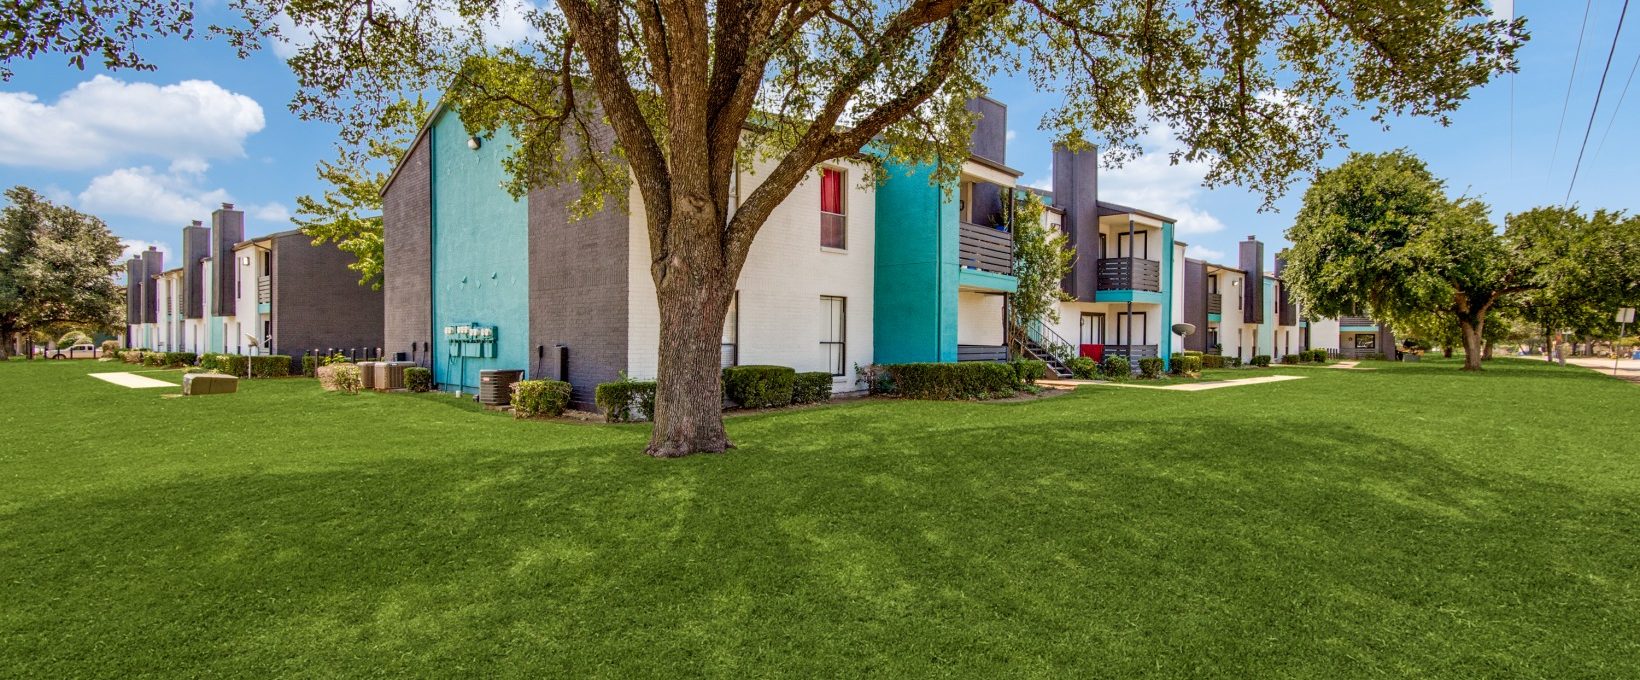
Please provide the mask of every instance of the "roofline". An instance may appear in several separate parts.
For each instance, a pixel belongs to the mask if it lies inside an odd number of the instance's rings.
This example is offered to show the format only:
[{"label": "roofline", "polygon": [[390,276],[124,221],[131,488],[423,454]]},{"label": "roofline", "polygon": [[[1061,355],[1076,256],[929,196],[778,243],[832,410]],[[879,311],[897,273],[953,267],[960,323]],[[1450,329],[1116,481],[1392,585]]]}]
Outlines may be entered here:
[{"label": "roofline", "polygon": [[[1177,224],[1177,220],[1160,214],[1106,201],[1101,200],[1096,202],[1100,216],[1122,214],[1135,214],[1145,216],[1166,223]],[[1108,209],[1112,212],[1103,212]]]},{"label": "roofline", "polygon": [[271,233],[266,235],[245,240],[234,244],[232,248],[236,249],[247,246],[254,246],[266,241],[271,241],[275,239],[293,235],[297,235],[302,233],[300,229],[294,229]]},{"label": "roofline", "polygon": [[1248,272],[1238,267],[1233,267],[1226,265],[1210,262],[1204,262],[1205,265],[1210,268],[1216,268],[1220,270],[1237,272],[1242,274],[1245,276]]},{"label": "roofline", "polygon": [[967,160],[972,161],[1003,173],[1011,175],[1017,179],[1023,175],[1022,171],[1012,168],[1002,163],[976,155],[971,153]]},{"label": "roofline", "polygon": [[442,97],[412,139],[405,151],[395,163],[388,175],[379,193],[380,197],[385,195],[396,179],[400,171],[423,138],[427,137],[434,123],[447,108],[446,101]]}]

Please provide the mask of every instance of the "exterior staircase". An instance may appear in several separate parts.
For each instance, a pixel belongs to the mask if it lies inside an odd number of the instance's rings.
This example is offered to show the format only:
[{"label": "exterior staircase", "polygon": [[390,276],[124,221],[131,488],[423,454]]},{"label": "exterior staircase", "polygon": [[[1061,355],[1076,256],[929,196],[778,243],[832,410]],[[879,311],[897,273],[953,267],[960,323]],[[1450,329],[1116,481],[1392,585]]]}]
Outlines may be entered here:
[{"label": "exterior staircase", "polygon": [[1055,378],[1066,379],[1073,377],[1073,373],[1064,362],[1039,344],[1036,340],[1026,337],[1023,344],[1023,349],[1026,355],[1033,359],[1044,361],[1047,365],[1049,373]]}]

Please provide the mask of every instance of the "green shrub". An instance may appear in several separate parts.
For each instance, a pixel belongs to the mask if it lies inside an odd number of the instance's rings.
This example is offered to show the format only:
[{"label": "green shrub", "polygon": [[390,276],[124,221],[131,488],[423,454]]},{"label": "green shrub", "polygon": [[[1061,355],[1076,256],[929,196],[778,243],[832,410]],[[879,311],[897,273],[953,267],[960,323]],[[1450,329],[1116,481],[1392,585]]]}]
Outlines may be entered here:
[{"label": "green shrub", "polygon": [[1238,357],[1232,357],[1228,358],[1230,368],[1241,368],[1243,364],[1242,360]]},{"label": "green shrub", "polygon": [[960,362],[956,363],[916,363],[888,365],[883,368],[889,372],[896,393],[914,399],[951,400],[958,399],[979,399],[1014,395],[1019,388],[1018,375],[1012,367],[1006,364],[993,362]]},{"label": "green shrub", "polygon": [[317,377],[318,357],[311,355],[304,355],[302,358],[302,375],[305,377]]},{"label": "green shrub", "polygon": [[1162,375],[1164,368],[1164,361],[1159,357],[1144,357],[1139,360],[1139,364],[1141,376],[1145,378],[1157,378]]},{"label": "green shrub", "polygon": [[1180,353],[1173,353],[1169,355],[1168,365],[1170,373],[1179,374],[1183,372],[1183,359],[1186,354]]},{"label": "green shrub", "polygon": [[1176,371],[1182,374],[1199,374],[1204,366],[1204,355],[1187,355],[1180,356],[1179,363],[1175,365]]},{"label": "green shrub", "polygon": [[170,367],[180,367],[189,366],[195,364],[197,360],[197,354],[190,352],[168,352],[163,354],[163,365]]},{"label": "green shrub", "polygon": [[793,394],[793,402],[800,404],[824,402],[831,398],[833,385],[833,377],[829,372],[820,371],[796,373]]},{"label": "green shrub", "polygon": [[562,415],[570,403],[572,391],[571,385],[567,382],[551,380],[521,380],[512,384],[512,401],[514,417],[526,418],[544,415],[554,417]]},{"label": "green shrub", "polygon": [[1325,363],[1328,359],[1328,351],[1323,348],[1317,348],[1310,350],[1312,357],[1312,361],[1319,363]]},{"label": "green shrub", "polygon": [[363,379],[362,372],[362,367],[350,364],[322,366],[318,368],[315,373],[321,386],[328,391],[337,391],[349,394],[357,394],[362,386]]},{"label": "green shrub", "polygon": [[1068,367],[1072,372],[1073,378],[1085,380],[1097,378],[1100,364],[1090,357],[1079,356],[1072,359],[1069,363]]},{"label": "green shrub", "polygon": [[1047,377],[1047,365],[1046,361],[1027,359],[1017,359],[1010,362],[1011,366],[1015,373],[1019,384],[1033,385],[1039,380]]},{"label": "green shrub", "polygon": [[1186,350],[1181,353],[1186,356],[1203,356],[1204,352],[1197,351],[1191,350]]},{"label": "green shrub", "polygon": [[423,367],[406,367],[404,376],[406,389],[412,392],[427,392],[433,389],[431,370]]},{"label": "green shrub", "polygon": [[1203,355],[1200,359],[1203,368],[1224,368],[1227,364],[1226,357],[1219,355]]},{"label": "green shrub", "polygon": [[1251,361],[1251,365],[1259,367],[1268,367],[1271,362],[1271,357],[1268,355],[1256,355]]},{"label": "green shrub", "polygon": [[273,377],[286,377],[290,375],[292,364],[292,358],[285,355],[260,355],[248,357],[250,377],[254,378]]},{"label": "green shrub", "polygon": [[595,403],[605,414],[606,420],[610,422],[627,422],[652,419],[656,395],[656,381],[633,381],[622,373],[617,381],[598,385],[595,389]]},{"label": "green shrub", "polygon": [[1282,356],[1281,362],[1282,364],[1291,365],[1300,363],[1300,355],[1296,354],[1287,354]]},{"label": "green shrub", "polygon": [[883,366],[875,364],[865,365],[855,364],[856,384],[865,386],[870,395],[893,394],[892,378],[889,373]]},{"label": "green shrub", "polygon": [[1100,372],[1106,379],[1114,381],[1121,381],[1129,379],[1132,374],[1132,365],[1126,357],[1114,355],[1104,357]]},{"label": "green shrub", "polygon": [[761,408],[786,406],[792,404],[796,372],[793,368],[778,366],[749,365],[724,368],[722,378],[724,394],[732,402],[743,408]]},{"label": "green shrub", "polygon": [[163,367],[164,363],[164,353],[158,352],[144,352],[141,357],[140,362],[143,366],[154,367]]}]

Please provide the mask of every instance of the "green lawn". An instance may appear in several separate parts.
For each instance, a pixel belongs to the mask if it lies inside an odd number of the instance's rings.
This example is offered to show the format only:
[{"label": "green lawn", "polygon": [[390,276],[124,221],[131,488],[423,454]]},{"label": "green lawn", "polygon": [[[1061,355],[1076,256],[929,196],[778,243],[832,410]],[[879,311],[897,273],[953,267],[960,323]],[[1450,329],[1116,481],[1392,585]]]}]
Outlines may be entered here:
[{"label": "green lawn", "polygon": [[238,395],[180,399],[104,384],[82,374],[119,367],[89,362],[9,362],[0,366],[0,677],[264,676],[839,676],[1638,677],[1640,657],[1640,387],[1578,369],[1499,359],[1485,375],[1461,375],[1450,360],[1361,371],[1275,368],[1306,379],[1193,393],[1089,386],[1069,396],[1005,404],[870,401],[731,419],[736,452],[664,462],[639,455],[647,427],[520,422],[434,395],[332,395],[303,379],[246,382]]}]

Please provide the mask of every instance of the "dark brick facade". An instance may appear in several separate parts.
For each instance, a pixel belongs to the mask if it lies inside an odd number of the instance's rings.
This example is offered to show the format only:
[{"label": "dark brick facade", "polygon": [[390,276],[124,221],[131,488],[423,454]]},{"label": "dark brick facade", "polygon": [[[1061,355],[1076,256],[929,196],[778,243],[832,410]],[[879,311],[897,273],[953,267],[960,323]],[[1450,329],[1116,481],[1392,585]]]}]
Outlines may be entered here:
[{"label": "dark brick facade", "polygon": [[380,291],[359,284],[359,274],[348,268],[354,257],[329,244],[313,246],[310,238],[297,231],[273,236],[272,315],[274,353],[300,357],[304,351],[338,349],[369,348],[373,350],[383,345],[383,297]]},{"label": "dark brick facade", "polygon": [[203,280],[203,259],[211,256],[211,232],[197,221],[182,230],[182,283],[181,298],[184,316],[190,319],[199,319],[204,317]]},{"label": "dark brick facade", "polygon": [[[563,378],[572,384],[575,407],[592,410],[596,384],[616,379],[627,366],[629,310],[629,216],[616,206],[580,220],[570,220],[568,206],[580,193],[579,186],[568,184],[534,190],[528,196],[529,240],[530,376]],[[555,344],[568,348],[568,377],[559,376],[551,358]]]},{"label": "dark brick facade", "polygon": [[156,323],[160,321],[160,317],[158,313],[158,298],[157,293],[158,283],[152,278],[164,271],[163,262],[163,254],[155,249],[151,248],[141,254],[144,265],[145,273],[141,282],[141,322],[146,323]]},{"label": "dark brick facade", "polygon": [[[142,297],[142,281],[146,280],[146,270],[141,257],[133,257],[125,264],[126,278],[126,316],[128,325],[137,325],[143,323],[141,315],[142,308],[139,302]],[[129,346],[130,337],[128,332],[127,346]]]},{"label": "dark brick facade", "polygon": [[1265,322],[1263,300],[1263,244],[1250,236],[1247,240],[1239,243],[1239,266],[1246,274],[1243,295],[1244,302],[1243,317],[1244,323],[1261,324]]},{"label": "dark brick facade", "polygon": [[1053,204],[1064,210],[1062,228],[1077,256],[1071,273],[1063,283],[1064,290],[1080,301],[1089,302],[1094,300],[1097,283],[1097,261],[1101,256],[1098,229],[1098,159],[1096,150],[1090,149],[1076,153],[1056,145],[1053,151]]},{"label": "dark brick facade", "polygon": [[431,162],[428,136],[423,135],[416,141],[383,194],[384,260],[383,295],[385,352],[389,358],[401,352],[426,367],[431,367],[432,305],[430,282],[431,254]]},{"label": "dark brick facade", "polygon": [[1207,348],[1208,317],[1207,304],[1208,291],[1207,282],[1207,269],[1205,261],[1185,258],[1183,262],[1183,307],[1181,321],[1195,326],[1196,330],[1193,334],[1184,337],[1183,345],[1186,350],[1201,351],[1205,352]]},{"label": "dark brick facade", "polygon": [[244,212],[233,209],[231,204],[224,205],[212,213],[211,237],[213,264],[212,297],[215,316],[236,316],[237,276],[240,266],[234,256],[234,245],[244,240]]}]

